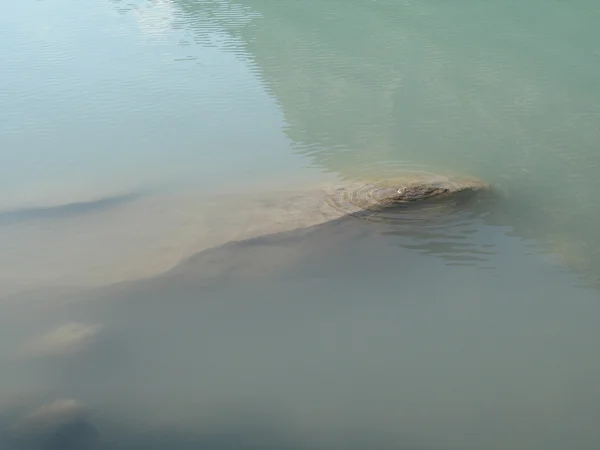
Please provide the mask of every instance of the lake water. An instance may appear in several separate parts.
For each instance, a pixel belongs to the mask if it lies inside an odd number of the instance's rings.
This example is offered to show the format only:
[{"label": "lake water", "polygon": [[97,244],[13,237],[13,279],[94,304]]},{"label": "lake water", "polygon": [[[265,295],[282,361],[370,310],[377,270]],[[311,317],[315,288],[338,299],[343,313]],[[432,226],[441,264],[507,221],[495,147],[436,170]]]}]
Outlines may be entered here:
[{"label": "lake water", "polygon": [[[4,2],[0,8],[0,269],[0,450],[183,449],[597,450],[600,446],[600,326],[600,176],[600,27],[600,6],[590,0],[506,2],[382,0],[149,0]],[[444,176],[449,173],[483,179],[492,189],[468,204],[361,215],[350,209],[381,180],[411,175]]]}]

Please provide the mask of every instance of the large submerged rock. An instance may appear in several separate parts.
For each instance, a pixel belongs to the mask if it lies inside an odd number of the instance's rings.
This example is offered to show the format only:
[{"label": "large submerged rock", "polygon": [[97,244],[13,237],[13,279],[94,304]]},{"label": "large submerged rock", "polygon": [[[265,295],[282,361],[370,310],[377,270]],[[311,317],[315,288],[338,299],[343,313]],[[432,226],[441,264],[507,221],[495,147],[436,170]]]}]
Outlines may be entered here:
[{"label": "large submerged rock", "polygon": [[[375,176],[342,180],[283,180],[255,182],[248,186],[224,184],[207,191],[195,188],[158,192],[106,209],[76,215],[58,216],[45,220],[43,227],[23,227],[21,223],[5,226],[3,232],[13,251],[0,255],[0,266],[6,268],[1,278],[0,296],[46,286],[94,286],[153,276],[165,272],[193,254],[231,242],[277,233],[302,229],[341,219],[356,220],[389,221],[415,229],[415,222],[445,226],[472,213],[471,204],[464,201],[489,188],[485,182],[469,176],[400,171],[396,173],[391,167],[387,173],[375,169]],[[31,254],[40,255],[33,260]]]}]

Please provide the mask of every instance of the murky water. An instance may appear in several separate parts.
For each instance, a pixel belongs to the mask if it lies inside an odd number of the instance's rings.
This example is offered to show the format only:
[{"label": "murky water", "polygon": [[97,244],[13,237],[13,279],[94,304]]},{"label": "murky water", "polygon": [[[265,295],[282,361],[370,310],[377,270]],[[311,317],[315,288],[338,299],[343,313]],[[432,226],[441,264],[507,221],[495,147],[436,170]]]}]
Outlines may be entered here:
[{"label": "murky water", "polygon": [[[455,2],[375,0],[229,1],[184,0],[60,2],[14,2],[0,6],[0,50],[4,56],[0,79],[0,449],[460,449],[595,450],[600,447],[600,361],[596,352],[600,337],[600,209],[597,204],[600,132],[599,6],[592,2]],[[389,191],[388,180],[446,180],[448,175],[462,184],[481,180],[491,186],[472,198],[381,209],[370,207]]]}]

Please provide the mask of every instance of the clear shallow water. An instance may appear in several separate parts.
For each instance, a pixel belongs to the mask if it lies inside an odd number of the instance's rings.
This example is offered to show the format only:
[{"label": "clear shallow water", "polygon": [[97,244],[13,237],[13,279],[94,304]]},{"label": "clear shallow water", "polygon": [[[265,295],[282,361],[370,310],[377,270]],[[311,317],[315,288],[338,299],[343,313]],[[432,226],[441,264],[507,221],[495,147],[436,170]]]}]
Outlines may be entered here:
[{"label": "clear shallow water", "polygon": [[[0,444],[7,448],[251,448],[596,449],[600,445],[597,341],[600,210],[596,203],[600,105],[597,7],[591,2],[475,3],[330,1],[269,2],[248,0],[236,2],[183,1],[8,4],[0,7],[0,48],[5,59],[0,96],[0,261],[2,290]],[[439,173],[448,170],[479,177],[493,185],[498,197],[472,205],[463,221],[386,225],[349,217],[332,221],[320,211],[319,182],[331,180],[346,182],[410,169]]]},{"label": "clear shallow water", "polygon": [[[3,6],[3,53],[10,55],[3,71],[2,126],[3,151],[0,160],[3,189],[0,205],[10,208],[64,203],[118,194],[132,190],[190,179],[212,185],[223,179],[225,174],[233,180],[257,175],[256,167],[264,174],[300,166],[289,152],[289,141],[280,131],[282,120],[273,101],[265,92],[257,75],[245,65],[244,60],[213,45],[185,45],[186,32],[171,29],[161,17],[170,13],[169,4],[145,5],[127,14],[117,5],[106,2],[83,5],[78,2],[63,1],[60,5],[40,2],[33,5]],[[218,40],[223,31],[206,29],[207,37]]]}]

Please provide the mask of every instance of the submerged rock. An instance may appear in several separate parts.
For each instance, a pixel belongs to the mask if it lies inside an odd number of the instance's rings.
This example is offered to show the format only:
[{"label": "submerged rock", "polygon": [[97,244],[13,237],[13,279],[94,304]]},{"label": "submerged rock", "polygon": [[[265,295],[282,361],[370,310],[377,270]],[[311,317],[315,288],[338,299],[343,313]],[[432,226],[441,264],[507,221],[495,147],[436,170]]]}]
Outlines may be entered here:
[{"label": "submerged rock", "polygon": [[98,430],[91,421],[85,408],[78,402],[72,399],[60,399],[40,406],[11,425],[0,424],[3,431],[0,435],[0,447],[29,450],[99,450],[103,448]]},{"label": "submerged rock", "polygon": [[[483,181],[465,176],[376,169],[374,176],[353,178],[348,180],[258,180],[249,186],[224,183],[209,191],[194,187],[154,193],[124,204],[120,207],[69,217],[67,227],[64,219],[49,221],[41,228],[17,225],[4,229],[5,238],[14,250],[0,255],[0,264],[7,268],[0,279],[0,297],[49,286],[98,286],[154,276],[167,271],[196,253],[228,243],[275,233],[302,229],[341,219],[389,220],[402,228],[403,223],[413,227],[415,221],[437,226],[448,226],[472,214],[474,209],[462,200],[489,187]],[[13,303],[20,304],[17,294]],[[74,330],[85,335],[89,331]]]}]

